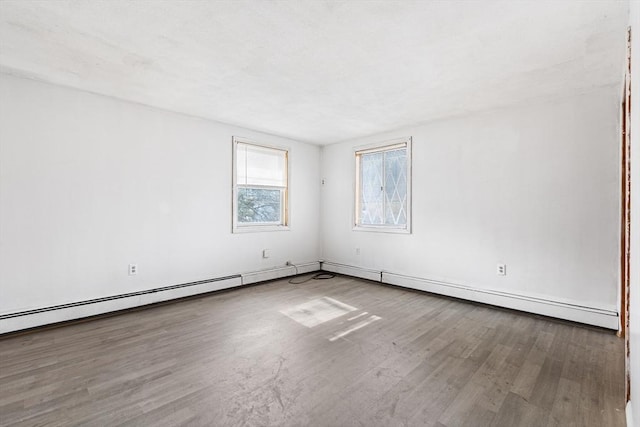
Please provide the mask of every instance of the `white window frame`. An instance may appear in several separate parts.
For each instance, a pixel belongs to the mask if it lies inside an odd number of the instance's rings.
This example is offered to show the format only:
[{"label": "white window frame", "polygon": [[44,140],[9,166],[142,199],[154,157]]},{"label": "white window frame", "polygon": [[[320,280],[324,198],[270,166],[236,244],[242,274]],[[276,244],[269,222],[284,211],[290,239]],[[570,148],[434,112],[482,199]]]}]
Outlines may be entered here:
[{"label": "white window frame", "polygon": [[[290,174],[290,148],[255,142],[255,141],[241,137],[232,137],[233,144],[232,150],[232,233],[258,232],[279,231],[288,231],[290,228],[290,184],[289,180]],[[237,181],[238,172],[237,169],[237,149],[238,143],[253,145],[258,147],[282,151],[285,151],[285,157],[286,187],[272,186],[239,185]],[[238,211],[238,189],[242,187],[251,188],[280,189],[283,190],[284,201],[281,206],[282,211],[281,216],[282,221],[279,223],[243,223],[239,222],[237,217]]]},{"label": "white window frame", "polygon": [[[356,147],[354,149],[354,159],[355,167],[354,176],[355,178],[353,212],[353,231],[365,231],[391,233],[411,234],[411,214],[412,210],[411,206],[412,192],[412,137],[404,137],[379,143]],[[360,224],[360,200],[361,184],[360,155],[368,153],[387,151],[401,147],[406,147],[407,171],[407,206],[406,210],[407,220],[406,225],[401,226],[391,225],[376,225]]]}]

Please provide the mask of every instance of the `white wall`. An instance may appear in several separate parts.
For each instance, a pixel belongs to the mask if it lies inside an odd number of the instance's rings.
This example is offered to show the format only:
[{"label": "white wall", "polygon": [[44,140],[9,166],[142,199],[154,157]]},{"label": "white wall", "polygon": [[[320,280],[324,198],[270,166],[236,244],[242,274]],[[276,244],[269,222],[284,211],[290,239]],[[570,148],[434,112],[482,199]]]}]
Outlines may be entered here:
[{"label": "white wall", "polygon": [[[535,297],[617,312],[619,265],[619,91],[618,86],[602,88],[581,96],[540,105],[532,105],[466,116],[323,147],[321,174],[326,181],[322,191],[323,258],[329,261],[472,287]],[[354,147],[405,136],[413,136],[413,231],[410,235],[352,231]],[[496,275],[497,262],[506,263],[508,275],[501,277]]]},{"label": "white wall", "polygon": [[[319,182],[318,147],[66,88],[0,74],[0,314],[113,295],[262,269],[284,264],[286,260],[305,262],[319,260]],[[291,231],[231,234],[231,135],[248,137],[258,141],[291,148]],[[138,263],[138,276],[127,276],[128,263]],[[263,260],[260,251],[265,248],[271,249],[271,258]]]},{"label": "white wall", "polygon": [[[631,186],[631,251],[630,274],[630,323],[628,332],[630,341],[630,356],[629,363],[631,378],[631,403],[627,410],[633,414],[633,420],[635,427],[640,427],[640,1],[630,1],[630,14],[632,30],[632,74],[631,79],[632,83],[631,106]],[[627,427],[634,427],[632,424]]]}]

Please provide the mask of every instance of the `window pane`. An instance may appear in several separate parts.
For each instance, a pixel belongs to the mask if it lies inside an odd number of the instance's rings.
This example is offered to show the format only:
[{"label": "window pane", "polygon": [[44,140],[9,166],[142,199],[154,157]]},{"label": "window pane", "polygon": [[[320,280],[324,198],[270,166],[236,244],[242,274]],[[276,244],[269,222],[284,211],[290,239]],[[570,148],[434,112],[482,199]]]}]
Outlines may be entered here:
[{"label": "window pane", "polygon": [[287,186],[286,163],[286,151],[282,150],[242,143],[238,143],[236,155],[237,157],[237,181],[239,185]]},{"label": "window pane", "polygon": [[276,189],[238,188],[238,200],[237,219],[239,223],[282,223],[281,216],[282,190]]},{"label": "window pane", "polygon": [[384,190],[385,204],[385,225],[406,225],[407,219],[406,211],[407,207],[407,169],[406,148],[395,150],[385,152],[384,164],[385,176]]},{"label": "window pane", "polygon": [[382,174],[384,153],[380,152],[360,154],[361,183],[360,218],[360,224],[371,225],[379,225],[383,224],[383,172]]}]

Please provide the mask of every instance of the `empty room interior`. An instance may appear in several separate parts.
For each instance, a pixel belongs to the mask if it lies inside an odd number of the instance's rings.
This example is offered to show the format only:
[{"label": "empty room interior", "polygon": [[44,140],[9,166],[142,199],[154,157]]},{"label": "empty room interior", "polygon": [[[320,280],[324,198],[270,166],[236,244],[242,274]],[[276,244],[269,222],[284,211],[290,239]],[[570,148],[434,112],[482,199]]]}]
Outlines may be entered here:
[{"label": "empty room interior", "polygon": [[640,427],[640,4],[637,0],[412,1],[0,0],[0,426],[605,426]]}]

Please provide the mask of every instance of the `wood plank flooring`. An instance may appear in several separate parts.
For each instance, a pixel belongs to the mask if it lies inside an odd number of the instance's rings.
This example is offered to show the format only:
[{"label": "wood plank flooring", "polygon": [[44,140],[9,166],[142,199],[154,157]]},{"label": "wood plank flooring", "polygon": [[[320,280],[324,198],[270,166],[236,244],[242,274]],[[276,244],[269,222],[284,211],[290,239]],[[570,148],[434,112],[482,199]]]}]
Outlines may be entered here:
[{"label": "wood plank flooring", "polygon": [[[0,339],[0,425],[201,426],[624,426],[624,375],[623,342],[611,332],[340,276],[293,286],[285,280],[223,292],[82,323]],[[317,324],[337,314],[312,312],[307,307],[346,310],[333,300],[356,309]],[[310,328],[284,314],[309,301],[295,315],[313,317]]]}]

